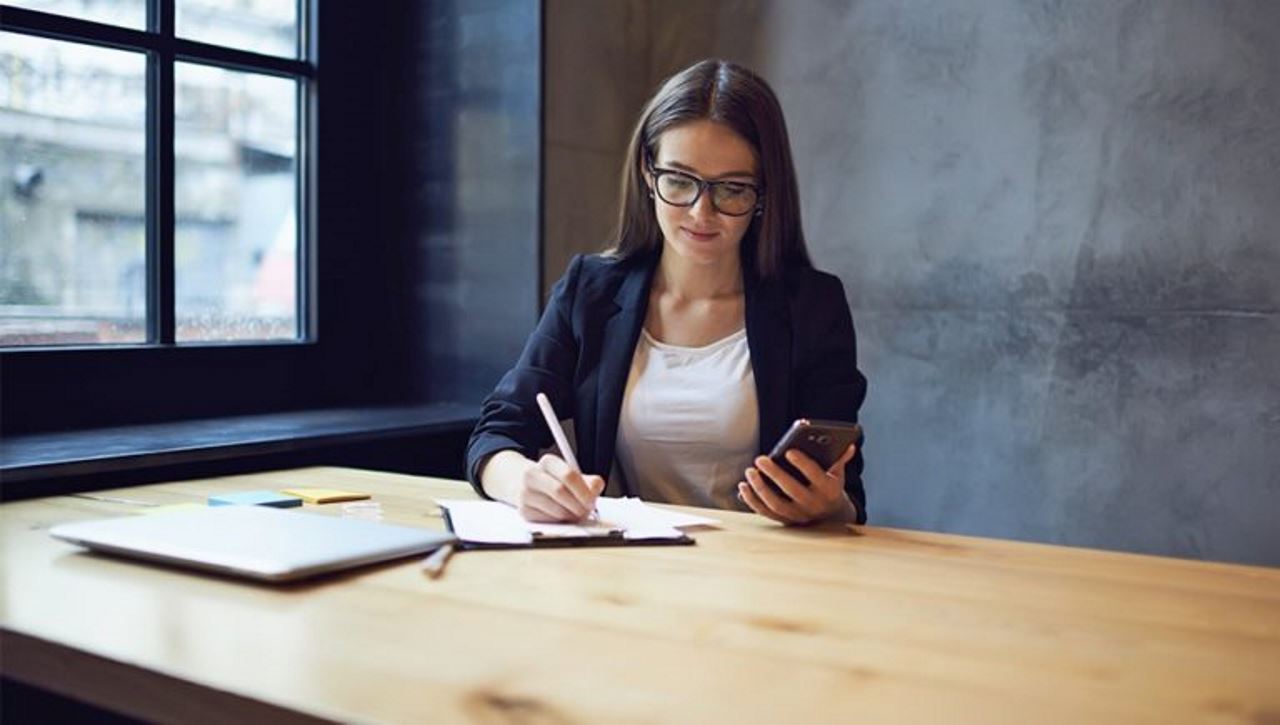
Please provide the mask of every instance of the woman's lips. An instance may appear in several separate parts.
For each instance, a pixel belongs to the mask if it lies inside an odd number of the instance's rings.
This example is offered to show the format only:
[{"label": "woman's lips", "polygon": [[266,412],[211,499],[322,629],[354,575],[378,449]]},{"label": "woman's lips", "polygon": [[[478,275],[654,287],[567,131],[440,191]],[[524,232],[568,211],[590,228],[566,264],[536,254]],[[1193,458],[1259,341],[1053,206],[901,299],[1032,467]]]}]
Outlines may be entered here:
[{"label": "woman's lips", "polygon": [[692,238],[699,241],[707,241],[712,239],[719,234],[716,231],[702,232],[687,228],[682,228],[685,233]]}]

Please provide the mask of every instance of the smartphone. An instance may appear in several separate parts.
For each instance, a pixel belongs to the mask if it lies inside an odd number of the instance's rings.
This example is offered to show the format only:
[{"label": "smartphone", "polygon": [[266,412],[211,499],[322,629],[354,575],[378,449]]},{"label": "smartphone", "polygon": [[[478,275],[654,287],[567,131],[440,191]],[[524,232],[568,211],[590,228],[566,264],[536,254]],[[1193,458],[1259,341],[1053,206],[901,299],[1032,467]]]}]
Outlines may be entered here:
[{"label": "smartphone", "polygon": [[785,452],[794,448],[806,454],[825,470],[830,469],[851,444],[858,443],[863,435],[858,423],[801,418],[796,420],[780,439],[769,454],[771,459],[801,483],[806,483],[808,479],[784,457]]}]

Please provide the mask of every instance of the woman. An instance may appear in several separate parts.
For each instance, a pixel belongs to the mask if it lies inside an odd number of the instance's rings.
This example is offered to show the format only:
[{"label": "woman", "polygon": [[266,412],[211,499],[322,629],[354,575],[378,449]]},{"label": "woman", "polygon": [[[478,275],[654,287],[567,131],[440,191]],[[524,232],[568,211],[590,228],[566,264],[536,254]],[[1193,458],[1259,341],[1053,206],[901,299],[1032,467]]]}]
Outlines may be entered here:
[{"label": "woman", "polygon": [[[576,257],[555,287],[547,309],[517,363],[487,399],[467,450],[468,477],[480,494],[513,504],[528,520],[571,521],[586,517],[607,485],[610,494],[680,504],[749,509],[776,521],[794,524],[825,520],[866,521],[861,454],[854,445],[827,471],[797,450],[786,455],[807,480],[799,481],[763,455],[798,416],[855,422],[867,385],[857,368],[855,333],[840,280],[811,267],[801,228],[797,185],[781,108],[769,87],[751,71],[729,62],[705,59],[670,78],[647,105],[632,136],[625,164],[617,245],[601,255]],[[580,474],[557,455],[537,455],[553,441],[534,399],[546,392],[559,416],[573,419]]]}]

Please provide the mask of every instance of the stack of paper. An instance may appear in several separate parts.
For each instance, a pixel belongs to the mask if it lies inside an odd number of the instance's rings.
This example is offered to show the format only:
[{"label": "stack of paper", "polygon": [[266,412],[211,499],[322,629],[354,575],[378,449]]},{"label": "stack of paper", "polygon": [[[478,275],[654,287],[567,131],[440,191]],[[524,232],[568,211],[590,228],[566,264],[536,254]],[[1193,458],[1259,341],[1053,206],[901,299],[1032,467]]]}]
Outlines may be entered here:
[{"label": "stack of paper", "polygon": [[619,525],[627,538],[676,538],[682,536],[679,527],[702,525],[718,525],[718,521],[708,517],[670,511],[651,506],[636,498],[602,498],[597,499],[597,508],[601,520]]},{"label": "stack of paper", "polygon": [[679,539],[685,537],[678,527],[719,524],[716,520],[708,517],[669,511],[648,505],[636,498],[601,498],[597,500],[598,518],[579,524],[546,524],[526,521],[513,507],[501,502],[469,500],[441,500],[436,503],[447,510],[453,532],[464,542],[489,544],[530,545],[537,539],[616,536],[631,540]]}]

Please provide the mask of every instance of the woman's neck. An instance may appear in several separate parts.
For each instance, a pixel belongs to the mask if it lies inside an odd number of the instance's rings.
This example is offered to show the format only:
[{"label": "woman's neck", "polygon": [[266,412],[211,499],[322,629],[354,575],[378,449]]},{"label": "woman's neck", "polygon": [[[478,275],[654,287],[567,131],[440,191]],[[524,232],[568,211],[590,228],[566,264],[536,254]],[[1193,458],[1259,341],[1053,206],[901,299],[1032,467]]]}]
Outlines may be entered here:
[{"label": "woman's neck", "polygon": [[725,298],[742,294],[743,284],[739,258],[735,255],[719,263],[706,265],[693,263],[669,251],[661,256],[656,274],[655,285],[659,291],[689,300]]}]

